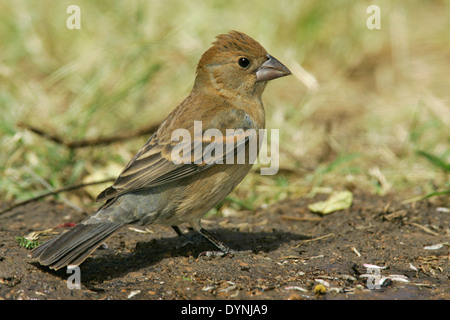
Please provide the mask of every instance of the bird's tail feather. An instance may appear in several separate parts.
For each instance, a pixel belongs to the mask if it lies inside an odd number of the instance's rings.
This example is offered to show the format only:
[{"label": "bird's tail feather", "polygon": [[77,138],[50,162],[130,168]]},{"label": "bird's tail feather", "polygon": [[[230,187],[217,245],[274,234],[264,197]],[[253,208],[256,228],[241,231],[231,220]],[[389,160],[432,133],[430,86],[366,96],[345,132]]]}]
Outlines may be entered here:
[{"label": "bird's tail feather", "polygon": [[68,265],[79,265],[97,248],[118,229],[122,226],[122,224],[109,222],[101,222],[103,223],[87,224],[81,223],[64,233],[56,237],[34,249],[30,254],[32,260],[38,261],[40,264],[48,266],[53,269],[57,270]]}]

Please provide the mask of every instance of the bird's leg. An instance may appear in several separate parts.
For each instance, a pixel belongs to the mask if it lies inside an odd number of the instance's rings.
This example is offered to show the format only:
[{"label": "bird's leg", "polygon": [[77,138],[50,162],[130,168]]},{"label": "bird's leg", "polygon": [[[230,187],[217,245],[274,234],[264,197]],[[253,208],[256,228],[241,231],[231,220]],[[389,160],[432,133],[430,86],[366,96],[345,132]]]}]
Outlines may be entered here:
[{"label": "bird's leg", "polygon": [[178,235],[180,237],[183,239],[182,244],[179,246],[177,247],[180,248],[187,246],[185,245],[193,244],[193,242],[182,232],[178,226],[172,226],[173,229]]},{"label": "bird's leg", "polygon": [[185,236],[178,226],[172,226],[173,230],[179,235],[177,236],[183,237]]},{"label": "bird's leg", "polygon": [[212,243],[220,250],[219,252],[215,251],[211,251],[201,252],[200,256],[204,255],[209,256],[221,256],[229,254],[235,253],[236,251],[228,247],[223,243],[217,239],[214,235],[205,229],[204,228],[200,228],[199,233]]}]

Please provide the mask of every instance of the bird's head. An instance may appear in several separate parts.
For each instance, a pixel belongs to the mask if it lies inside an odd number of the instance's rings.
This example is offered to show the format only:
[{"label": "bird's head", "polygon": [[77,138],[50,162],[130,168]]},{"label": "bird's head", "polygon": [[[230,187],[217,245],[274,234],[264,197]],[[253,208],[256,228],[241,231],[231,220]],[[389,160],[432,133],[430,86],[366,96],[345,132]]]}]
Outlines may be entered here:
[{"label": "bird's head", "polygon": [[201,58],[198,64],[197,73],[194,89],[199,90],[205,89],[210,90],[217,90],[220,94],[225,96],[252,97],[256,96],[260,98],[267,81],[292,74],[283,64],[273,57],[256,41],[247,35],[237,31],[232,31],[227,34],[218,35],[211,48],[206,51]]}]

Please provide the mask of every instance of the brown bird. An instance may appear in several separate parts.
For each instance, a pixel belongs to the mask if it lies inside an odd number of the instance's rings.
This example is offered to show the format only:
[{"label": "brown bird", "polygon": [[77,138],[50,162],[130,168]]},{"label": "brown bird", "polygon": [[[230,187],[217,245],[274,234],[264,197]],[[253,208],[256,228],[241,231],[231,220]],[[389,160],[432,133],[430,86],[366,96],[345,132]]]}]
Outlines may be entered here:
[{"label": "brown bird", "polygon": [[[212,47],[205,52],[198,63],[194,86],[189,96],[171,112],[167,118],[123,170],[113,185],[105,190],[97,197],[97,201],[106,201],[96,212],[66,232],[52,239],[33,250],[30,255],[33,260],[56,270],[68,265],[79,265],[98,247],[117,230],[124,225],[134,223],[145,225],[156,223],[172,226],[178,234],[182,235],[178,225],[186,222],[215,245],[223,254],[232,251],[199,224],[201,217],[221,201],[242,181],[254,163],[248,159],[242,164],[223,161],[227,156],[237,157],[239,145],[244,145],[248,155],[250,141],[259,138],[259,129],[265,128],[265,115],[261,96],[268,81],[291,74],[285,66],[273,57],[256,41],[247,35],[236,31],[218,36]],[[236,134],[231,137],[236,146],[232,149],[217,148],[212,161],[205,162],[194,147],[199,144],[203,153],[208,146],[231,141],[226,129],[242,130],[244,134]],[[180,142],[172,137],[176,129],[183,129],[194,138],[178,156],[175,150]],[[213,138],[206,135],[196,136],[194,121],[201,121],[203,134],[210,128],[224,135],[221,140],[218,134]],[[245,133],[255,129],[256,137]]]}]

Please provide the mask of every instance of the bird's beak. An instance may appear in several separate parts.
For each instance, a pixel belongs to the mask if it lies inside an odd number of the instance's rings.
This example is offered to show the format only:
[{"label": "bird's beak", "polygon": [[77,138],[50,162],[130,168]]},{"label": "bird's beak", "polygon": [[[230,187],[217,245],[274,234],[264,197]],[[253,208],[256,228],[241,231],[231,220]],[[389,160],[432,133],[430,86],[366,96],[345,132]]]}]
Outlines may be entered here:
[{"label": "bird's beak", "polygon": [[290,75],[291,73],[288,68],[284,66],[281,62],[276,59],[268,54],[267,55],[268,59],[260,66],[256,72],[256,82],[262,81],[266,81],[274,79],[285,76]]}]

